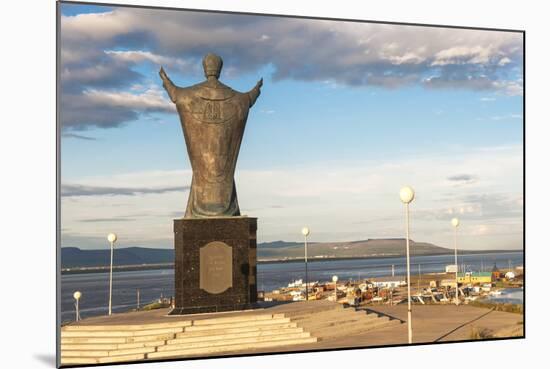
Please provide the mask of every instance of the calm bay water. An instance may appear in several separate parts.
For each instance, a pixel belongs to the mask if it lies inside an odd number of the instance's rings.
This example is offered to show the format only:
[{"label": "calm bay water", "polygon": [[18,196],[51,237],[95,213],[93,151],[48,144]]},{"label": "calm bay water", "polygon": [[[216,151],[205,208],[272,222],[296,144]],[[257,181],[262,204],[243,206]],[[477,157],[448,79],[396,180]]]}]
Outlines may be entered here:
[{"label": "calm bay water", "polygon": [[[135,308],[137,303],[137,291],[139,288],[141,305],[148,303],[162,296],[172,296],[174,292],[174,270],[146,270],[142,271],[113,272],[113,312],[122,312]],[[108,304],[109,282],[109,273],[91,273],[87,274],[67,274],[61,276],[61,301],[62,321],[74,320],[75,312],[73,293],[77,290],[81,291],[80,312],[82,318],[107,314]],[[337,275],[340,281],[364,278],[390,276],[393,263],[396,276],[405,276],[406,261],[404,257],[382,258],[337,260],[309,260],[308,265],[309,281],[330,281],[333,275]],[[296,279],[305,278],[304,262],[258,264],[258,289],[268,291],[284,286]],[[459,265],[464,265],[466,270],[481,271],[490,271],[495,263],[500,269],[523,265],[523,252],[509,252],[507,253],[470,254],[459,255]],[[445,272],[445,265],[454,264],[454,255],[411,257],[411,273]]]},{"label": "calm bay water", "polygon": [[508,289],[504,289],[500,291],[502,293],[499,295],[490,295],[486,298],[493,302],[500,303],[523,304],[524,299],[523,288],[510,288]]}]

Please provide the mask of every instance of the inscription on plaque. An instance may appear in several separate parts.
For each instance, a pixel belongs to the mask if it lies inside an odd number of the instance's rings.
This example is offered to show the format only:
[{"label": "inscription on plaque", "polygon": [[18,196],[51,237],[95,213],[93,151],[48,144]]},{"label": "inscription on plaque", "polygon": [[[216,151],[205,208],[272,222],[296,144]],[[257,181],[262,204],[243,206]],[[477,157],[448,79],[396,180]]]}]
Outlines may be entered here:
[{"label": "inscription on plaque", "polygon": [[221,241],[214,241],[200,248],[200,288],[212,294],[218,294],[223,292],[232,286],[232,267],[233,263],[232,256],[232,247]]}]

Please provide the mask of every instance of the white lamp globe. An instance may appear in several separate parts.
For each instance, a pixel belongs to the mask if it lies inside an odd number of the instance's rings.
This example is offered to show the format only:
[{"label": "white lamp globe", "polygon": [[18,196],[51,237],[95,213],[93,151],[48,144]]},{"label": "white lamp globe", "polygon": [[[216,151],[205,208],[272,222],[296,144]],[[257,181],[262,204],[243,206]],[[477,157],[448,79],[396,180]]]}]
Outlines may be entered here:
[{"label": "white lamp globe", "polygon": [[116,242],[117,238],[117,235],[113,233],[109,233],[107,237],[107,238],[110,243],[112,243]]},{"label": "white lamp globe", "polygon": [[338,280],[338,276],[335,275],[332,277],[332,280],[335,284]]},{"label": "white lamp globe", "polygon": [[310,231],[308,227],[303,227],[301,231],[304,236],[308,236],[310,233]]},{"label": "white lamp globe", "polygon": [[401,188],[400,193],[400,198],[403,203],[408,204],[414,200],[415,194],[414,190],[410,187],[408,186],[404,186],[406,187]]},{"label": "white lamp globe", "polygon": [[457,218],[453,218],[451,221],[452,224],[455,228],[459,226],[460,224],[459,219]]},{"label": "white lamp globe", "polygon": [[74,292],[73,296],[75,300],[79,300],[80,299],[82,294],[81,293],[80,291],[75,291],[77,292]]}]

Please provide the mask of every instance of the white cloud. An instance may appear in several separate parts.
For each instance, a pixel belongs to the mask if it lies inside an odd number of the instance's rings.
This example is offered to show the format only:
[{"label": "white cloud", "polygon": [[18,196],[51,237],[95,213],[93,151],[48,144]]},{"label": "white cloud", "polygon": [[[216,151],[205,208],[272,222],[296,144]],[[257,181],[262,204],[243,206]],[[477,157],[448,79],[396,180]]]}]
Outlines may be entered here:
[{"label": "white cloud", "polygon": [[101,90],[87,90],[82,93],[86,96],[91,103],[105,106],[118,107],[122,107],[130,109],[136,109],[145,111],[149,110],[170,112],[175,111],[175,105],[167,99],[161,90],[155,87],[151,87],[141,93],[116,92]]},{"label": "white cloud", "polygon": [[503,66],[507,64],[511,63],[511,59],[507,57],[503,57],[498,63],[499,66]]},{"label": "white cloud", "polygon": [[61,16],[61,24],[64,34],[64,38],[73,39],[84,39],[90,41],[104,40],[113,37],[113,35],[124,34],[128,31],[128,25],[132,24],[131,15],[116,10],[108,12],[80,14],[73,16]]},{"label": "white cloud", "polygon": [[521,80],[517,81],[495,81],[493,82],[493,86],[496,90],[501,91],[505,94],[511,96],[522,96],[523,94],[523,82],[524,81]]},{"label": "white cloud", "polygon": [[198,70],[198,66],[195,60],[190,61],[179,58],[166,56],[155,54],[149,51],[128,51],[106,50],[105,53],[120,61],[132,63],[138,63],[148,61],[156,64],[160,67],[161,66],[177,69],[179,71],[189,72],[189,70]]},{"label": "white cloud", "polygon": [[78,94],[61,94],[61,104],[63,108],[61,112],[61,121],[65,131],[80,131],[85,130],[92,126],[103,128],[117,127],[124,123],[134,121],[147,114],[156,113],[175,112],[175,105],[168,100],[157,85],[145,87],[138,85],[134,85],[127,91],[118,91],[110,89],[87,89]]},{"label": "white cloud", "polygon": [[493,116],[489,119],[497,121],[504,120],[517,119],[521,119],[524,117],[520,114],[506,114],[508,115],[503,115]]},{"label": "white cloud", "polygon": [[388,58],[392,63],[397,65],[410,63],[411,64],[418,64],[422,63],[425,59],[413,53],[408,52],[401,56],[391,56]]},{"label": "white cloud", "polygon": [[[438,74],[451,73],[457,77],[456,65],[486,67],[485,74],[497,69],[522,62],[522,35],[518,33],[420,27],[351,22],[340,22],[259,16],[176,12],[154,9],[117,8],[113,12],[62,17],[61,25],[65,48],[77,47],[86,41],[106,50],[124,43],[148,45],[148,50],[134,49],[130,45],[125,52],[116,51],[117,56],[131,59],[166,60],[176,61],[183,57],[195,59],[200,58],[205,52],[217,50],[242,72],[254,70],[270,63],[275,66],[275,77],[314,80],[334,79],[347,84],[384,84],[384,75],[389,72],[393,74],[393,78],[403,78],[406,83],[420,82],[419,75],[433,67],[456,66],[451,70],[439,69]],[[367,72],[377,78],[364,78]],[[311,47],[319,42],[323,47]],[[409,75],[416,76],[410,80]],[[469,70],[477,73],[482,71]]]},{"label": "white cloud", "polygon": [[[522,81],[516,79],[522,68],[523,46],[521,33],[392,25],[229,14],[178,12],[159,9],[142,9],[121,7],[109,12],[97,14],[92,13],[61,17],[61,66],[62,94],[66,95],[61,104],[63,126],[84,131],[91,126],[107,128],[115,127],[137,118],[140,113],[136,111],[119,111],[92,119],[89,109],[84,108],[83,90],[117,90],[112,94],[121,94],[133,85],[143,83],[145,78],[137,67],[144,63],[153,63],[186,75],[202,76],[200,60],[208,52],[218,52],[226,62],[223,77],[234,77],[244,73],[256,73],[267,66],[273,67],[273,81],[288,79],[307,81],[330,81],[333,86],[378,86],[392,89],[413,85],[421,85],[428,88],[465,89],[499,91],[508,95],[519,95],[523,94]],[[124,96],[127,103],[133,96]]]},{"label": "white cloud", "polygon": [[455,46],[437,52],[435,55],[431,65],[435,66],[439,65],[462,64],[481,64],[488,63],[491,57],[494,53],[493,47],[486,45],[484,46],[478,45],[472,46]]}]

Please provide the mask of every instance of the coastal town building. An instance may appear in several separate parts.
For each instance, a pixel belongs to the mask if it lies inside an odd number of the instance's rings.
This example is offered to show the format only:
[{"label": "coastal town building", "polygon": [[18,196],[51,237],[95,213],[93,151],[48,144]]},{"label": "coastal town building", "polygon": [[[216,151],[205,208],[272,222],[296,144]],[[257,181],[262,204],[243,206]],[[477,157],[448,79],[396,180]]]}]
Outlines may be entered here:
[{"label": "coastal town building", "polygon": [[449,264],[451,265],[446,265],[445,270],[446,273],[455,273],[457,270],[457,265],[455,264]]},{"label": "coastal town building", "polygon": [[401,277],[385,277],[387,278],[376,279],[371,281],[373,286],[379,288],[396,288],[401,286],[405,286],[407,284],[405,279]]},{"label": "coastal town building", "polygon": [[464,273],[458,273],[458,284],[485,284],[489,283],[490,284],[493,280],[493,273],[487,272],[468,272]]},{"label": "coastal town building", "polygon": [[496,264],[497,263],[495,263],[492,269],[492,273],[493,281],[499,280],[501,277],[501,273]]},{"label": "coastal town building", "polygon": [[456,281],[453,277],[453,279],[442,279],[440,282],[440,287],[447,288],[455,288],[456,286]]}]

